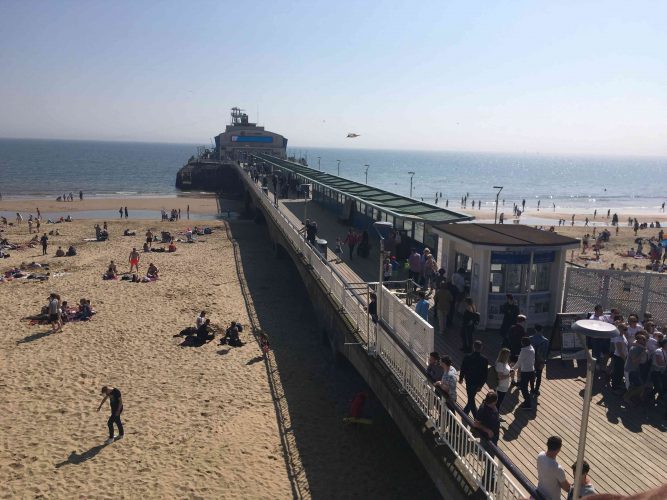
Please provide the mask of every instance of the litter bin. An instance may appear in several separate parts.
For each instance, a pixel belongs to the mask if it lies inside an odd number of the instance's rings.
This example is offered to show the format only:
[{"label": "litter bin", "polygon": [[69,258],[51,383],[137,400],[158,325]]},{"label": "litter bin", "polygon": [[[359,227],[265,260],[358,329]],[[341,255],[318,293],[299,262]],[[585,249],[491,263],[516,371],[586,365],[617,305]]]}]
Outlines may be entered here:
[{"label": "litter bin", "polygon": [[322,239],[320,238],[316,238],[315,243],[316,241],[317,248],[323,256],[326,260],[327,258],[327,244],[328,244],[327,240]]}]

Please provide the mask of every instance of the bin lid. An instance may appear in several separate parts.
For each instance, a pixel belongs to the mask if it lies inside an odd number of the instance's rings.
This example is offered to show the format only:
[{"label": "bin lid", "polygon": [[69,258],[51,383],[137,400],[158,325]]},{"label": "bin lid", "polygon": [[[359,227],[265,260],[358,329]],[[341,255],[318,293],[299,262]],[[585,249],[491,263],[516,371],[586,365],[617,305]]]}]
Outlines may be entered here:
[{"label": "bin lid", "polygon": [[327,245],[328,241],[320,238],[316,238],[316,243],[319,245]]}]

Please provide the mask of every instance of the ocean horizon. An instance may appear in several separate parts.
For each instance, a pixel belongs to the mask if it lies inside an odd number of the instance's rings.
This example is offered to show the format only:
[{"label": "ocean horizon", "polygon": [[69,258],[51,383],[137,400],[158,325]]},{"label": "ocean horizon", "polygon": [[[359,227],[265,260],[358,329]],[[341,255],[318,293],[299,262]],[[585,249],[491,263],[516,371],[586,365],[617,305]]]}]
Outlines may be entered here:
[{"label": "ocean horizon", "polygon": [[[535,209],[539,200],[541,208],[565,212],[590,213],[594,211],[658,212],[666,198],[667,184],[662,175],[667,169],[667,157],[641,156],[560,155],[530,153],[506,153],[295,147],[290,146],[287,153],[306,157],[310,167],[336,175],[340,159],[340,176],[365,183],[365,169],[368,164],[368,184],[406,196],[410,194],[410,172],[415,172],[413,180],[413,197],[434,204],[437,193],[438,205],[458,209],[463,196],[468,196],[468,209],[472,200],[481,200],[483,208],[493,208],[497,190],[492,186],[504,186],[499,199],[505,201],[505,211],[525,199],[527,209]],[[65,193],[83,191],[87,197],[177,196],[182,192],[175,188],[176,173],[196,151],[197,144],[36,139],[0,139],[0,192],[4,198],[54,198]]]}]

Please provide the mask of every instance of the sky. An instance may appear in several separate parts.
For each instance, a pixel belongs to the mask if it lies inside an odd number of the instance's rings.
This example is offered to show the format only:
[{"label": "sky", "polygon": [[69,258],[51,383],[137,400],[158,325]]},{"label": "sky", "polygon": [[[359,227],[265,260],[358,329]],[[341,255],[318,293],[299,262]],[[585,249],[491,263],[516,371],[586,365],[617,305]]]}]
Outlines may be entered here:
[{"label": "sky", "polygon": [[[348,1],[123,1],[0,0],[0,137],[207,143],[229,123],[229,107],[243,107],[253,120],[288,138],[292,147],[348,147],[390,149],[667,156],[667,2],[659,1],[422,1],[418,2]],[[345,138],[350,131],[361,135],[355,139]]]}]

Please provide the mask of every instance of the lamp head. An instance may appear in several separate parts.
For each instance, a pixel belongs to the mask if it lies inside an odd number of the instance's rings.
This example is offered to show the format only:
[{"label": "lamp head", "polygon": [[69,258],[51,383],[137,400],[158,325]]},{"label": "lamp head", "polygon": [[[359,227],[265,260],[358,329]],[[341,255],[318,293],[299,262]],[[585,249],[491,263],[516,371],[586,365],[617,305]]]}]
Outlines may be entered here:
[{"label": "lamp head", "polygon": [[606,339],[610,339],[620,334],[619,333],[618,329],[612,324],[596,320],[579,320],[572,325],[572,330],[576,332],[592,338]]}]

